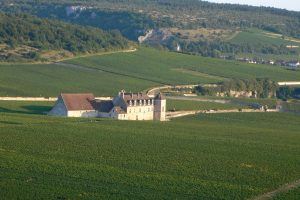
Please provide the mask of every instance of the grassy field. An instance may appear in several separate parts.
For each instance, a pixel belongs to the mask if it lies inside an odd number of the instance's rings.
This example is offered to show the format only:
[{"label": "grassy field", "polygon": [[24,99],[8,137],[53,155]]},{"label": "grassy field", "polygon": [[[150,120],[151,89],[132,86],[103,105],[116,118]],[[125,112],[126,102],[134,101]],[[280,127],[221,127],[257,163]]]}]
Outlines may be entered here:
[{"label": "grassy field", "polygon": [[[254,65],[231,61],[201,57],[156,50],[147,48],[142,48],[136,52],[128,54],[123,53],[100,56],[94,56],[86,58],[80,58],[67,61],[71,63],[94,68],[106,70],[147,79],[156,82],[171,84],[205,83],[218,82],[222,78],[249,78],[268,77],[274,80],[298,80],[300,76],[300,72],[289,71],[284,69],[266,65]],[[211,77],[215,75],[215,79]],[[202,72],[203,77],[200,76]]]},{"label": "grassy field", "polygon": [[235,104],[236,105],[244,105],[255,104],[255,103],[259,104],[263,106],[267,105],[270,108],[275,108],[277,104],[277,99],[267,98],[266,99],[260,98],[255,99],[249,98],[226,98],[231,101],[231,103]]},{"label": "grassy field", "polygon": [[[270,113],[246,113],[207,115],[201,115],[177,119],[170,122],[137,122],[117,121],[101,119],[71,119],[50,117],[39,115],[33,115],[28,113],[38,113],[50,107],[36,103],[37,109],[28,109],[29,102],[22,104],[8,104],[1,102],[1,107],[19,111],[25,108],[25,113],[0,111],[0,194],[3,199],[115,199],[119,198],[126,199],[246,199],[274,189],[283,184],[299,179],[300,151],[299,116],[290,114]],[[290,123],[282,123],[283,120]]]},{"label": "grassy field", "polygon": [[165,84],[184,84],[215,83],[223,80],[227,78],[245,78],[268,77],[274,80],[283,81],[298,81],[300,76],[300,71],[290,71],[280,68],[276,68],[272,66],[254,65],[236,62],[187,55],[162,51],[146,48],[142,48],[137,51],[129,53],[118,53],[78,58],[65,61],[69,64],[0,64],[0,96],[56,96],[62,92],[92,92],[100,96],[115,95],[120,89],[125,89],[129,91],[140,91],[150,87]]},{"label": "grassy field", "polygon": [[276,34],[269,32],[257,29],[249,29],[247,30],[242,31],[229,41],[232,43],[237,44],[247,43],[254,44],[261,46],[262,45],[274,45],[278,46],[282,45],[286,45],[300,46],[300,40],[299,40],[292,38],[285,37],[284,40],[280,34]]},{"label": "grassy field", "polygon": [[273,200],[299,200],[300,198],[300,188],[296,188],[298,189],[295,189],[283,194],[281,194],[275,197]]},{"label": "grassy field", "polygon": [[175,108],[176,111],[180,111],[182,110],[186,111],[193,110],[212,110],[210,109],[219,110],[223,110],[232,109],[243,108],[243,106],[240,106],[232,104],[227,104],[211,102],[198,101],[186,100],[174,100],[168,99],[167,102],[167,110],[172,110]]},{"label": "grassy field", "polygon": [[49,111],[50,111],[53,106],[56,103],[54,102],[48,102],[28,101],[0,101],[0,113],[9,113],[28,114],[44,114]]},{"label": "grassy field", "polygon": [[287,111],[300,113],[300,101],[293,101],[288,103],[284,102],[282,103],[283,109]]},{"label": "grassy field", "polygon": [[71,68],[58,65],[50,64],[39,65],[39,64],[20,64],[16,65],[0,65],[0,96],[57,96],[62,92],[76,93],[77,92],[92,92],[98,95],[116,95],[121,89],[125,89],[135,91],[140,91],[144,89],[158,84],[153,82],[109,73],[78,68]]}]

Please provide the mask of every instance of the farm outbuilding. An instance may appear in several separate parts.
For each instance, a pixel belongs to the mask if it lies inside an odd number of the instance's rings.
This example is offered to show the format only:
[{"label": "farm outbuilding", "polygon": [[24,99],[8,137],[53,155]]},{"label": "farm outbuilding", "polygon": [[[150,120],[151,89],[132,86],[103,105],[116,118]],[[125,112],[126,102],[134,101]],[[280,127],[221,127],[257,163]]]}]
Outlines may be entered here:
[{"label": "farm outbuilding", "polygon": [[96,104],[94,95],[92,94],[61,94],[58,98],[55,105],[51,111],[50,110],[49,115],[63,116],[72,117],[97,117],[98,113],[95,108]]}]

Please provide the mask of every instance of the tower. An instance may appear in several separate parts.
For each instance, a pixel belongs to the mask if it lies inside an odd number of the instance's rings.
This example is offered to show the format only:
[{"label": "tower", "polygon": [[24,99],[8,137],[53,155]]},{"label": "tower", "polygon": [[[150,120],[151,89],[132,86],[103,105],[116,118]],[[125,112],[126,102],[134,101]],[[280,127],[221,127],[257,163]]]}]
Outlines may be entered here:
[{"label": "tower", "polygon": [[165,121],[166,109],[166,100],[164,96],[160,93],[156,95],[154,99],[154,120]]}]

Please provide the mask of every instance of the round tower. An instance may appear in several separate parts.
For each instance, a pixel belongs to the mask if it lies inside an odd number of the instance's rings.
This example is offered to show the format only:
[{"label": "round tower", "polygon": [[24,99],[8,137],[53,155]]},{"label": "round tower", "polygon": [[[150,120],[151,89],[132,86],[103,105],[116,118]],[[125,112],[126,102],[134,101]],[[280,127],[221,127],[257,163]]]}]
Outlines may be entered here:
[{"label": "round tower", "polygon": [[154,99],[154,120],[165,121],[166,117],[165,119],[166,113],[166,100],[164,96],[160,93],[156,95]]}]

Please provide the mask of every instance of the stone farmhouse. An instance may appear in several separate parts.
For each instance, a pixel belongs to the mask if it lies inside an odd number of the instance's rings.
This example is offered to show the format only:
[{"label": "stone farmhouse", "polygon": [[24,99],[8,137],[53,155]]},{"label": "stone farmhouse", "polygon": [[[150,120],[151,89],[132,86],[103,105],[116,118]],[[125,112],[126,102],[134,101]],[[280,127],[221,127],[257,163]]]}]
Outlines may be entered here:
[{"label": "stone farmhouse", "polygon": [[154,98],[150,97],[146,94],[142,93],[126,93],[125,91],[121,91],[118,95],[111,100],[101,100],[95,99],[94,94],[61,94],[58,98],[52,110],[48,113],[49,115],[71,117],[90,117],[111,118],[121,120],[154,120],[165,121],[166,109],[166,100],[161,93],[157,94]]}]

